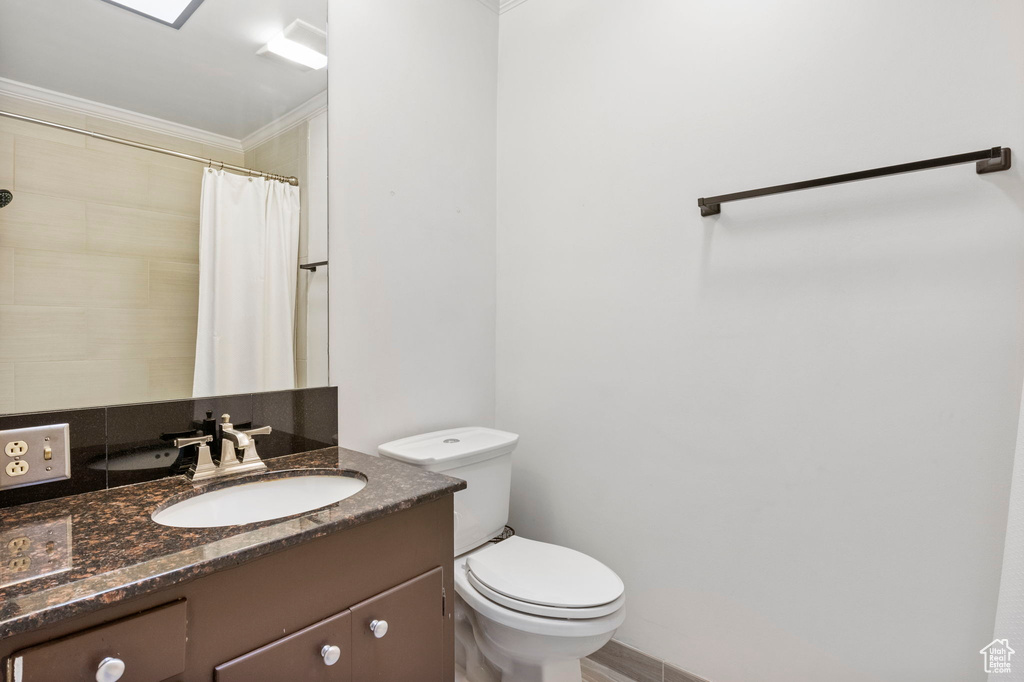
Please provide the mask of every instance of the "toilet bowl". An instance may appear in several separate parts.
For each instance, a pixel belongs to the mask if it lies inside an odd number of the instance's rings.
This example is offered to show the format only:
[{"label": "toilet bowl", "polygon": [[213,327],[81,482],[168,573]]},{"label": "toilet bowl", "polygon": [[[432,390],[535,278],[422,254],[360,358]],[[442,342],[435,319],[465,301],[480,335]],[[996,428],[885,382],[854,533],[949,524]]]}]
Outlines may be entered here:
[{"label": "toilet bowl", "polygon": [[[455,586],[459,605],[470,611],[474,642],[488,662],[502,672],[501,682],[580,682],[580,660],[607,644],[625,617],[623,587],[618,577],[608,569],[589,557],[558,546],[513,537],[498,544],[488,546],[455,559]],[[597,581],[608,580],[605,585],[594,585],[578,567],[584,562],[570,562],[570,566],[563,564],[538,563],[533,575],[516,585],[500,582],[500,574],[485,576],[491,584],[484,583],[473,569],[473,559],[490,559],[494,569],[509,560],[509,578],[520,572],[518,562],[508,558],[519,553],[525,562],[540,556],[571,556],[570,552],[593,563],[593,568],[598,569]],[[574,575],[593,589],[589,597],[578,588],[572,598],[552,600],[548,598],[557,595],[560,578]],[[530,584],[530,580],[542,581],[545,573],[559,576],[549,583]],[[551,601],[563,602],[552,607]]]},{"label": "toilet bowl", "polygon": [[514,536],[504,540],[491,542],[507,524],[511,473],[510,458],[519,438],[516,434],[478,427],[468,427],[410,437],[380,446],[380,454],[466,480],[469,488],[455,494],[455,566],[457,663],[461,666],[456,679],[472,682],[581,682],[580,659],[598,650],[609,641],[625,617],[624,584],[612,570],[590,556],[565,547]]}]

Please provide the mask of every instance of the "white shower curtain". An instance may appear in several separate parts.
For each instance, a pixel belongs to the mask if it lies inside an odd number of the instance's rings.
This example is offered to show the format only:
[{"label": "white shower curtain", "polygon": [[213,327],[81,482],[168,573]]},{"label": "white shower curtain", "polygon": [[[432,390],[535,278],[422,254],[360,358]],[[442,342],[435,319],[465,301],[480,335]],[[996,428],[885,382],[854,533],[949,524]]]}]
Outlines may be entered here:
[{"label": "white shower curtain", "polygon": [[207,168],[203,175],[200,222],[199,310],[193,395],[200,396],[288,389],[295,388],[294,333],[295,300],[298,269],[299,188],[278,181],[246,177]]}]

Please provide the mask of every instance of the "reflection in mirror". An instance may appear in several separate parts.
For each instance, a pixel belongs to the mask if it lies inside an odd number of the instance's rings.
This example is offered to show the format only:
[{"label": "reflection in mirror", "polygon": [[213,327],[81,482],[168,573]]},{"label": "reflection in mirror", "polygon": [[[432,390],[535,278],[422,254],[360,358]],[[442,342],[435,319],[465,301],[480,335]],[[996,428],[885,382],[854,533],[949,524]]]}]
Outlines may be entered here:
[{"label": "reflection in mirror", "polygon": [[0,414],[327,385],[327,266],[301,267],[327,260],[326,0],[195,0],[163,3],[95,0],[5,0],[0,17],[0,191],[0,268]]},{"label": "reflection in mirror", "polygon": [[0,533],[0,545],[5,551],[4,561],[0,561],[0,588],[44,576],[68,571],[73,567],[72,536],[72,518],[69,514],[55,518],[29,522],[3,529]]}]

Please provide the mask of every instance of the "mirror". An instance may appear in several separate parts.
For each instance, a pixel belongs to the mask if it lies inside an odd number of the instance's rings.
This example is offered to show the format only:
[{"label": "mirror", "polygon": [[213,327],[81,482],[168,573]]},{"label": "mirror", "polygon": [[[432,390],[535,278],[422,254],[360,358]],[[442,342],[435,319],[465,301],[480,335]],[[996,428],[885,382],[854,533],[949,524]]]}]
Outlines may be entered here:
[{"label": "mirror", "polygon": [[327,98],[325,0],[5,0],[0,23],[0,113],[0,174],[2,194],[0,213],[0,413],[15,413],[327,385]]}]

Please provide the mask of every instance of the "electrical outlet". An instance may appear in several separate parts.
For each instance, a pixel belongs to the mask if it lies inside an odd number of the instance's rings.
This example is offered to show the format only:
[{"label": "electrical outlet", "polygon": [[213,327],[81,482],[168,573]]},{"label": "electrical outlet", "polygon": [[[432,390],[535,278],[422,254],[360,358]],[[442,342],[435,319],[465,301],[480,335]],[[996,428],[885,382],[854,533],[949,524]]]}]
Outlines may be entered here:
[{"label": "electrical outlet", "polygon": [[0,490],[38,484],[70,478],[70,440],[68,424],[50,425],[0,431],[0,443],[4,444],[4,453],[9,458],[6,464],[0,470]]},{"label": "electrical outlet", "polygon": [[24,460],[16,460],[7,464],[6,469],[5,470],[8,476],[12,478],[22,476],[27,474],[30,468],[28,462]]},{"label": "electrical outlet", "polygon": [[25,455],[28,450],[28,445],[25,441],[19,440],[18,441],[8,442],[5,447],[5,452],[8,457],[17,457]]}]

